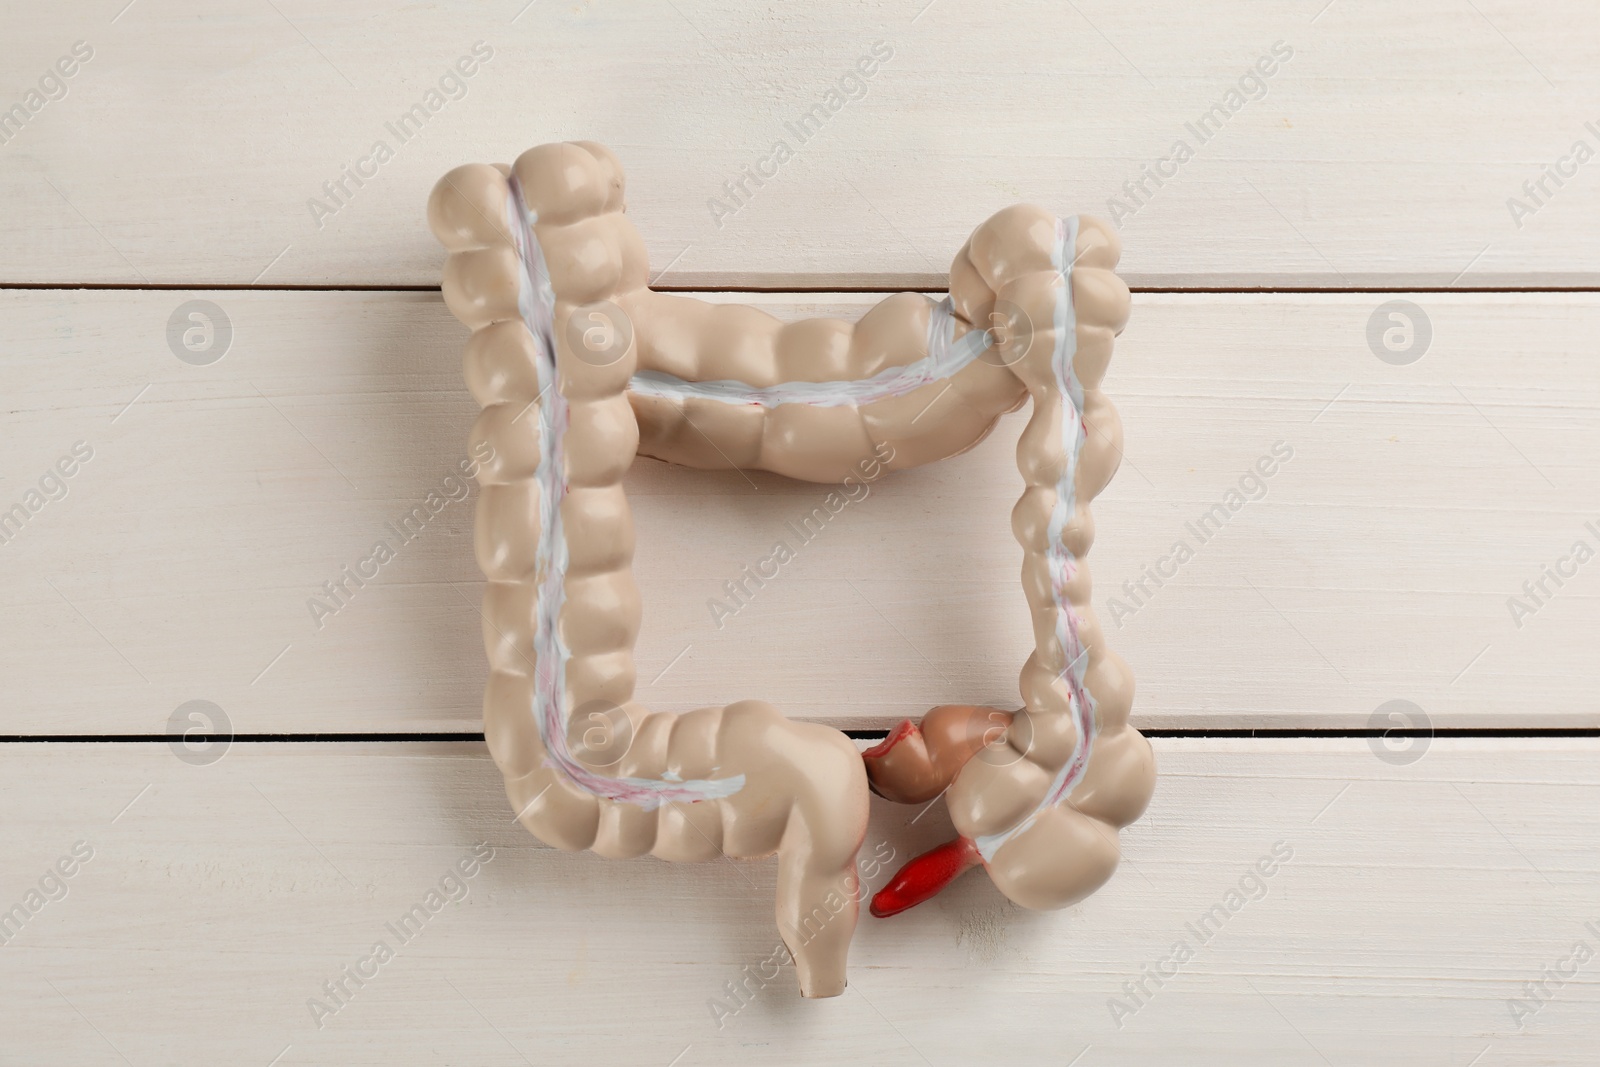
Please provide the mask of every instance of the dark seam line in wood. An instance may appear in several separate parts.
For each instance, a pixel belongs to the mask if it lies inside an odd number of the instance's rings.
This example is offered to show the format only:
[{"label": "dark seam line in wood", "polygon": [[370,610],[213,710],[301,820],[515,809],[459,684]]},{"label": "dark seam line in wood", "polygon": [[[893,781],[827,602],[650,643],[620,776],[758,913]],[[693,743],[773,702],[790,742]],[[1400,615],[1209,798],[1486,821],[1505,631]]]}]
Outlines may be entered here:
[{"label": "dark seam line in wood", "polygon": [[[483,742],[482,732],[461,731],[457,732],[371,732],[208,734],[34,734],[0,735],[0,743],[17,744],[82,743],[203,743],[227,741],[249,743],[448,742]],[[1149,738],[1294,739],[1357,739],[1391,737],[1487,738],[1600,738],[1600,727],[1510,728],[1463,728],[1399,729],[1192,728],[1144,729],[1140,732]],[[847,729],[842,731],[852,740],[880,740],[887,736],[887,730]]]},{"label": "dark seam line in wood", "polygon": [[[1417,294],[1486,294],[1497,295],[1583,293],[1600,293],[1600,285],[1568,286],[1483,287],[1447,286],[1301,287],[1286,286],[1224,287],[1130,286],[1130,292],[1140,294],[1264,295]],[[438,285],[338,285],[316,284],[263,286],[221,283],[83,283],[77,284],[0,282],[0,292],[9,291],[241,291],[266,293],[281,292],[441,292]],[[694,286],[652,285],[652,291],[671,293],[802,295],[826,294],[891,295],[906,292],[939,295],[947,292],[946,288],[914,286],[899,287],[807,286],[783,287],[755,286]]]}]

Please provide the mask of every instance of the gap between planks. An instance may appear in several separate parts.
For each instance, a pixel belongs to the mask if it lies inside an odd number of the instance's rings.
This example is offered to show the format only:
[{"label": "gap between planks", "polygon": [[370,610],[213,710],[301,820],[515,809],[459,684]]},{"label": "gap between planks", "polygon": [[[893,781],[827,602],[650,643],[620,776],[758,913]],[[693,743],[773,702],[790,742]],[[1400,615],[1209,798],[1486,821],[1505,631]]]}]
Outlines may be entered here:
[{"label": "gap between planks", "polygon": [[[1381,729],[1205,728],[1147,728],[1140,731],[1145,737],[1155,739],[1366,739],[1387,737],[1565,739],[1600,738],[1600,728],[1409,728]],[[404,732],[254,733],[247,734],[187,733],[181,736],[189,743],[379,743],[484,742],[484,733],[468,731],[440,732]],[[0,744],[101,743],[171,743],[174,734],[24,734],[0,736]],[[882,729],[841,729],[846,736],[859,741],[881,741],[890,732]]]},{"label": "gap between planks", "polygon": [[[1129,285],[1131,294],[1253,295],[1430,294],[1495,295],[1600,293],[1600,285],[1544,286],[1431,286],[1427,285],[1349,286],[1161,286]],[[218,291],[263,293],[328,292],[408,292],[441,293],[439,285],[373,285],[289,284],[264,286],[241,283],[87,283],[75,284],[10,282],[0,284],[0,292],[17,291],[74,292],[78,291],[147,292],[176,291]],[[783,286],[742,286],[650,285],[653,292],[694,294],[809,295],[823,294],[892,295],[908,292],[936,295],[947,293],[947,287],[911,285],[904,286],[796,285]]]}]

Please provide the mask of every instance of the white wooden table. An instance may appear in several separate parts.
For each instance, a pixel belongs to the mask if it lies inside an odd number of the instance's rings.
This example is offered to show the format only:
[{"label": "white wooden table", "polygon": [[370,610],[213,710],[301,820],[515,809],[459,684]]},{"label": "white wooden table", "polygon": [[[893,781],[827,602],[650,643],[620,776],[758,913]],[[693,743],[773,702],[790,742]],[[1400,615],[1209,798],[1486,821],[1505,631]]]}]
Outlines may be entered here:
[{"label": "white wooden table", "polygon": [[[0,111],[0,513],[22,504],[25,518],[0,527],[0,908],[25,907],[0,948],[0,1063],[9,1064],[1237,1064],[1592,1064],[1600,1013],[1600,665],[1600,368],[1600,11],[1575,0],[1531,7],[1502,0],[989,3],[632,4],[98,0],[4,6]],[[1135,310],[1107,384],[1126,422],[1127,462],[1097,507],[1096,608],[1141,683],[1135,721],[1154,736],[1162,779],[1110,886],[1062,914],[1024,914],[975,877],[905,917],[862,922],[843,999],[800,1002],[790,972],[728,997],[773,954],[772,865],[619,863],[547,850],[515,826],[477,731],[482,677],[469,501],[453,502],[360,594],[318,624],[306,602],[452,470],[474,413],[421,211],[443,171],[560,139],[598,139],[618,151],[659,284],[799,316],[858,313],[887,290],[935,289],[970,227],[1010,201],[1119,217]],[[1010,530],[1017,416],[967,456],[876,483],[737,615],[716,626],[707,603],[822,493],[817,486],[640,464],[632,476],[646,617],[638,651],[643,700],[675,710],[752,696],[865,735],[940,702],[1010,703],[1028,639]],[[903,859],[949,833],[945,819],[877,804],[866,848]],[[493,855],[405,945],[385,931],[481,841]],[[1281,442],[1294,456],[1203,543],[1188,528]],[[170,719],[193,700],[231,741],[194,755],[169,740]],[[341,1003],[323,991],[381,939],[399,951]],[[179,359],[189,302],[210,301],[219,331]],[[774,179],[726,192],[781,139],[795,151]],[[789,128],[833,86],[847,98],[802,144]],[[1216,932],[1193,925],[1241,885],[1247,901]],[[1183,539],[1194,551],[1159,587],[1145,577]],[[1275,848],[1291,857],[1258,889],[1246,876]],[[869,79],[845,80],[875,44],[892,53]],[[1382,739],[1400,706],[1422,736]]]}]

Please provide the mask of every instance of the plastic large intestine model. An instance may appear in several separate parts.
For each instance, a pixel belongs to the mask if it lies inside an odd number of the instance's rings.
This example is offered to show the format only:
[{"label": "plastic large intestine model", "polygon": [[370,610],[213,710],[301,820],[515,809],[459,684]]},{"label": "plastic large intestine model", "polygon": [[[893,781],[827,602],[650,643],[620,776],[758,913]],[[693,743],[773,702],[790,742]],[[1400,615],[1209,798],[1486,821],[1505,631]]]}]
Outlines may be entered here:
[{"label": "plastic large intestine model", "polygon": [[[442,285],[447,307],[473,332],[465,352],[465,380],[483,410],[472,431],[474,454],[491,454],[481,468],[474,548],[487,581],[482,610],[490,676],[485,699],[485,738],[523,825],[548,845],[620,858],[649,854],[673,862],[778,855],[777,923],[807,997],[840,995],[861,892],[854,862],[868,823],[869,789],[906,804],[944,797],[958,838],[907,863],[872,900],[873,914],[888,915],[927,899],[964,870],[981,864],[1006,898],[1031,909],[1063,908],[1089,895],[1109,878],[1119,858],[1117,831],[1143,813],[1154,784],[1150,745],[1128,722],[1134,687],[1127,665],[1108,648],[1090,603],[1091,501],[1111,480],[1121,454],[1121,421],[1099,387],[1130,306],[1128,289],[1114,273],[1120,241],[1104,223],[1018,204],[982,222],[953,260],[947,298],[889,295],[854,324],[827,318],[784,323],[758,310],[650,291],[645,244],[624,212],[624,173],[604,146],[582,142],[540,145],[509,166],[469,165],[448,173],[431,194],[430,227],[449,252]],[[636,702],[633,648],[642,613],[631,569],[635,535],[623,479],[637,454],[704,469],[757,468],[811,482],[835,482],[879,465],[892,472],[968,450],[1028,399],[1032,412],[1016,449],[1024,490],[1011,515],[1035,645],[1020,673],[1021,711],[947,705],[900,726],[864,754],[838,729],[793,720],[758,699],[679,714],[651,711]]]}]

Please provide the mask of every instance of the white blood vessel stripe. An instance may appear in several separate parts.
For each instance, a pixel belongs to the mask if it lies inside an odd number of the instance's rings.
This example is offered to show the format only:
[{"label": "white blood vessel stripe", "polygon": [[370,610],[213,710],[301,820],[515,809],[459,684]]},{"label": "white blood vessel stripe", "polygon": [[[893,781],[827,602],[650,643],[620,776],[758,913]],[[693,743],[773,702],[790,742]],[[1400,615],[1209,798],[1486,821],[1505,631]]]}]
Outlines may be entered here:
[{"label": "white blood vessel stripe", "polygon": [[906,395],[922,386],[949,379],[989,348],[993,340],[987,331],[972,330],[956,342],[952,299],[947,296],[930,309],[927,345],[928,355],[906,366],[888,368],[867,379],[818,382],[783,382],[763,389],[737,380],[690,381],[657,371],[639,371],[631,378],[630,392],[641,397],[676,400],[703,399],[738,405],[778,406],[786,403],[823,407],[859,406]]},{"label": "white blood vessel stripe", "polygon": [[561,519],[561,504],[567,492],[564,459],[564,440],[569,418],[568,405],[557,384],[553,318],[555,299],[548,273],[519,184],[512,177],[508,219],[522,266],[517,303],[523,320],[534,339],[540,388],[539,411],[540,456],[534,479],[538,487],[541,530],[536,559],[538,589],[534,643],[536,670],[532,708],[549,764],[562,772],[578,787],[594,795],[652,810],[667,802],[714,800],[732,795],[744,787],[744,774],[725,779],[680,781],[610,776],[596,772],[574,758],[569,749],[565,703],[565,672],[571,654],[560,637],[559,622],[565,599],[564,580],[570,559]]},{"label": "white blood vessel stripe", "polygon": [[978,837],[975,843],[984,861],[989,862],[1003,844],[1032,825],[1041,813],[1066,799],[1086,771],[1097,729],[1094,701],[1084,684],[1088,656],[1077,634],[1077,619],[1066,596],[1066,585],[1076,572],[1077,560],[1064,544],[1063,533],[1076,508],[1076,475],[1085,433],[1083,418],[1083,392],[1073,365],[1076,343],[1071,274],[1078,231],[1077,216],[1057,222],[1057,244],[1052,264],[1064,276],[1054,315],[1056,343],[1051,362],[1060,396],[1061,439],[1066,458],[1048,528],[1047,561],[1053,588],[1056,613],[1056,636],[1067,664],[1062,673],[1069,689],[1070,707],[1078,729],[1072,756],[1062,765],[1035,811],[1006,831]]}]

